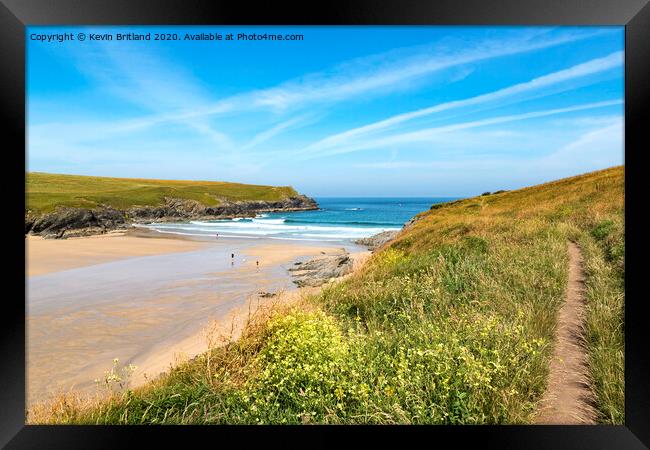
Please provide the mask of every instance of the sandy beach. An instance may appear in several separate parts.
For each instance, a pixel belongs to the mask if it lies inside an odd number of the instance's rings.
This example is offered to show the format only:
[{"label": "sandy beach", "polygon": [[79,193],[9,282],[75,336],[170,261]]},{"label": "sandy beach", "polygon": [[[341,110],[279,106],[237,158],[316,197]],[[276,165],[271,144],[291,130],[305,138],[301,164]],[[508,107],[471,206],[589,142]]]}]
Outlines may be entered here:
[{"label": "sandy beach", "polygon": [[26,276],[35,276],[80,267],[108,262],[129,257],[157,255],[167,253],[192,251],[201,248],[205,243],[183,239],[150,238],[145,239],[120,232],[115,232],[102,235],[64,239],[44,239],[39,236],[26,236]]},{"label": "sandy beach", "polygon": [[288,299],[297,292],[286,269],[296,261],[324,254],[336,254],[346,250],[339,244],[258,239],[229,239],[202,241],[173,238],[167,235],[110,233],[106,235],[58,240],[48,240],[30,236],[26,239],[27,305],[27,343],[28,403],[45,400],[55,394],[72,389],[84,392],[93,392],[97,389],[93,381],[110,368],[113,358],[119,358],[121,363],[137,365],[130,386],[136,386],[156,376],[177,361],[195,356],[207,349],[209,329],[236,333],[250,311],[263,302],[274,301],[260,296],[261,292],[281,293]]}]

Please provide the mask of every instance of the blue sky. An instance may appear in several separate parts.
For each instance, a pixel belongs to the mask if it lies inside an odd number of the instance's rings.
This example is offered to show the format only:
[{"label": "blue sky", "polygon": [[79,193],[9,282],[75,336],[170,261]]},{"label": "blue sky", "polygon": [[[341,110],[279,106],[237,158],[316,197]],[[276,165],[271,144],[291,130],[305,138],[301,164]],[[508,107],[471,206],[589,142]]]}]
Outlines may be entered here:
[{"label": "blue sky", "polygon": [[[107,176],[215,180],[291,186],[310,196],[467,196],[500,189],[512,189],[623,163],[624,34],[623,27],[390,27],[28,27],[27,36],[28,171]],[[303,33],[303,41],[96,41],[41,42],[29,39],[31,33],[148,33],[193,33]]]}]

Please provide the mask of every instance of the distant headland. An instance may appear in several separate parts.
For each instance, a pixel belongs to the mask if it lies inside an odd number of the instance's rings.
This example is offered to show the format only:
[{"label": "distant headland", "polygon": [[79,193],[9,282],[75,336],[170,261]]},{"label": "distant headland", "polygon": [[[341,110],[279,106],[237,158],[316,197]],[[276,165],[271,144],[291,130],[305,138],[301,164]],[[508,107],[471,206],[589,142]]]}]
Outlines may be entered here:
[{"label": "distant headland", "polygon": [[236,217],[253,217],[261,212],[314,210],[319,208],[315,200],[299,193],[290,186],[266,186],[224,182],[117,178],[40,173],[26,173],[25,232],[50,238],[61,238],[104,233],[113,230],[126,228],[137,222],[155,222],[205,219],[224,219]]}]

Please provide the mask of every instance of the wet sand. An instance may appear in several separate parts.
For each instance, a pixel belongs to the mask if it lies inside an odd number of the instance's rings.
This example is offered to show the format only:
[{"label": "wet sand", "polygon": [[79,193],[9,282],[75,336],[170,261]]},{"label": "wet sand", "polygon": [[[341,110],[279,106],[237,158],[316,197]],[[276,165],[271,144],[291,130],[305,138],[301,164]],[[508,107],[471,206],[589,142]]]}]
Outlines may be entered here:
[{"label": "wet sand", "polygon": [[287,270],[294,262],[324,253],[331,254],[343,251],[342,245],[257,239],[227,239],[211,242],[196,242],[177,239],[106,235],[64,240],[47,240],[28,238],[27,249],[27,289],[27,371],[28,403],[44,400],[57,393],[71,389],[90,392],[96,389],[93,381],[110,368],[113,358],[119,358],[121,364],[136,364],[131,386],[135,386],[157,375],[179,359],[192,357],[208,349],[205,328],[214,321],[224,327],[246,316],[251,305],[269,300],[259,297],[260,292],[296,291]]}]

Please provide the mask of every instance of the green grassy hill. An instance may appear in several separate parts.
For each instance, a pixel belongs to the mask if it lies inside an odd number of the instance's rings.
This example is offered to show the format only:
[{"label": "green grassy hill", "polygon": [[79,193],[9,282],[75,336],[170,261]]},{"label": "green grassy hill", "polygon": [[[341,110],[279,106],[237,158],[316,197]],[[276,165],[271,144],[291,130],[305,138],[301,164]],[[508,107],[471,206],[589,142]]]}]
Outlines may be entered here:
[{"label": "green grassy hill", "polygon": [[116,178],[53,174],[32,172],[26,174],[26,208],[35,213],[51,212],[57,206],[79,207],[91,209],[103,203],[118,209],[126,209],[133,206],[154,206],[163,205],[165,197],[195,200],[207,206],[218,206],[221,200],[233,201],[252,200],[279,201],[299,194],[291,187],[276,187],[223,182]]},{"label": "green grassy hill", "polygon": [[568,265],[567,240],[576,241],[582,250],[586,277],[586,336],[591,384],[602,423],[624,423],[624,359],[623,320],[624,288],[624,168],[617,167],[541,185],[434,206],[387,246],[376,252],[356,274],[297,304],[281,306],[251,322],[238,341],[213,350],[179,367],[148,385],[116,395],[98,403],[83,403],[67,398],[32,411],[29,421],[39,423],[368,423],[489,424],[531,423],[546,385],[557,312],[564,299]]}]

